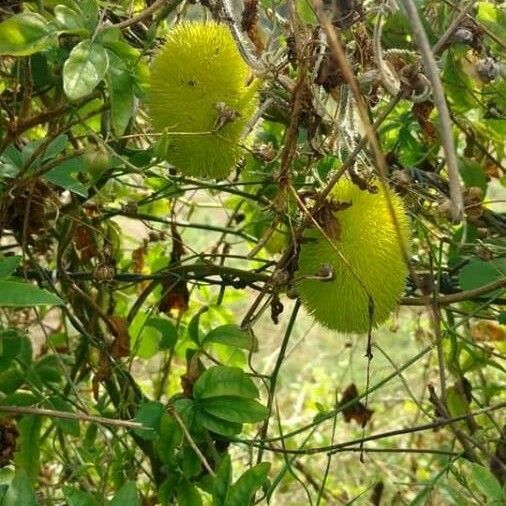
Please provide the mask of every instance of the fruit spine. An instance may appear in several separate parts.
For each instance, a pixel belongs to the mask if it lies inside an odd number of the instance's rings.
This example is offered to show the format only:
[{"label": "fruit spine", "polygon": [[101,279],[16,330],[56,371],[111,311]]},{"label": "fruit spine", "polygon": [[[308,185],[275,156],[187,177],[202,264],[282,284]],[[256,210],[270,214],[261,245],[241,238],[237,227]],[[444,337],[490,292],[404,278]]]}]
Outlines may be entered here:
[{"label": "fruit spine", "polygon": [[164,45],[154,58],[151,66],[149,108],[153,126],[157,132],[165,134],[159,143],[161,156],[186,175],[202,177],[225,178],[230,172],[242,154],[241,144],[244,131],[258,105],[257,95],[258,81],[252,79],[251,71],[242,58],[229,31],[225,25],[214,22],[185,22],[171,30]]},{"label": "fruit spine", "polygon": [[[405,251],[409,250],[410,237],[409,222],[400,198],[392,192],[379,189],[377,193],[364,192],[347,180],[341,180],[331,194],[339,209],[333,211],[331,216],[332,226],[327,236],[331,236],[331,244],[318,229],[308,229],[300,249],[297,288],[302,303],[318,322],[329,328],[346,333],[363,333],[368,331],[370,322],[369,301],[372,300],[372,327],[376,327],[385,321],[395,308],[403,291],[408,270],[401,247],[401,242]],[[388,200],[391,202],[397,222],[397,227],[389,211]]]}]

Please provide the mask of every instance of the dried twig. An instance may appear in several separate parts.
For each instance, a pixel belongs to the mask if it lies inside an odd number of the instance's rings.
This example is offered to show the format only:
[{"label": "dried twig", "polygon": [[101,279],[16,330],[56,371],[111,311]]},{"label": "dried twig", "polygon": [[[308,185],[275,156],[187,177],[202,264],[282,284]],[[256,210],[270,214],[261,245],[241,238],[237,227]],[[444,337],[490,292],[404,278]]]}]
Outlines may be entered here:
[{"label": "dried twig", "polygon": [[165,4],[172,9],[176,7],[182,0],[157,0],[144,10],[138,14],[132,17],[125,20],[112,25],[105,25],[102,29],[113,27],[121,29],[131,26],[140,22],[153,14]]},{"label": "dried twig", "polygon": [[442,145],[445,153],[448,172],[451,206],[451,213],[452,219],[456,222],[462,221],[464,209],[462,190],[455,145],[453,137],[451,121],[449,111],[439,73],[429,42],[413,0],[402,0],[408,18],[412,27],[414,36],[421,53],[425,71],[433,89],[433,93],[434,103],[439,113]]},{"label": "dried twig", "polygon": [[141,423],[128,420],[113,419],[99,416],[88,415],[83,413],[74,413],[49,409],[25,406],[0,406],[0,412],[16,415],[31,415],[47,417],[52,417],[69,420],[94,423],[104,425],[134,429],[151,430],[151,427],[146,427]]}]

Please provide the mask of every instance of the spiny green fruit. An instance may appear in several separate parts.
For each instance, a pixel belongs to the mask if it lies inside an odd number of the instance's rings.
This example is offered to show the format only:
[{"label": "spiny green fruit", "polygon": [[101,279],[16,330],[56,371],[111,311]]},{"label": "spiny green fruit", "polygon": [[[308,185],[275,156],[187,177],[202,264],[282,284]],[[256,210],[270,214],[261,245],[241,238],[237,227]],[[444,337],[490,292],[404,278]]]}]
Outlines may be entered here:
[{"label": "spiny green fruit", "polygon": [[[404,288],[407,269],[399,241],[399,235],[407,250],[410,242],[409,222],[400,198],[387,189],[399,226],[398,233],[388,208],[386,192],[379,188],[375,194],[362,190],[347,180],[341,180],[332,192],[332,197],[341,209],[330,211],[331,227],[322,227],[331,238],[332,244],[315,227],[306,232],[300,251],[299,269],[296,275],[298,293],[303,304],[319,323],[329,328],[346,333],[363,333],[369,330],[369,294],[372,298],[374,306],[372,326],[376,327],[385,321],[396,306]],[[332,280],[310,279],[316,277],[323,277],[333,274]],[[338,255],[336,248],[350,265]],[[348,207],[339,204],[352,204]]]},{"label": "spiny green fruit", "polygon": [[258,105],[257,93],[258,81],[252,79],[251,70],[243,60],[230,33],[225,25],[214,22],[187,22],[179,25],[170,32],[164,45],[153,60],[151,68],[149,107],[153,126],[159,134],[165,132],[166,137],[160,141],[163,158],[187,175],[202,177],[224,178],[228,175],[242,154],[240,145],[244,131]]}]

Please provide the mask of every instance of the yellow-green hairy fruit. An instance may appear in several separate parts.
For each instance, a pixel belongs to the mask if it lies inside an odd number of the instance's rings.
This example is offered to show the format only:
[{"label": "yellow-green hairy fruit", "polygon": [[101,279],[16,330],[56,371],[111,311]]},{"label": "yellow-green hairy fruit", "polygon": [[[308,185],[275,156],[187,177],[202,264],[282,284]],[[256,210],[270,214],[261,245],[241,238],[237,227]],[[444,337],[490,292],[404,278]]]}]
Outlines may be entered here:
[{"label": "yellow-green hairy fruit", "polygon": [[[387,189],[388,195],[379,188],[376,194],[361,190],[349,181],[341,180],[330,195],[336,204],[332,210],[326,235],[331,238],[331,244],[315,227],[306,232],[300,251],[299,269],[296,275],[298,293],[303,304],[318,322],[328,328],[346,333],[366,333],[369,329],[370,319],[369,302],[371,297],[373,304],[372,327],[376,327],[385,321],[395,308],[403,292],[408,271],[401,248],[401,240],[406,251],[409,251],[410,235],[409,222],[401,200],[397,195]],[[389,212],[387,197],[391,201],[398,224],[397,229]]]},{"label": "yellow-green hairy fruit", "polygon": [[224,178],[230,173],[242,154],[243,134],[258,105],[257,90],[259,81],[253,80],[251,70],[242,58],[226,25],[210,22],[192,22],[179,24],[170,32],[164,45],[154,58],[151,67],[149,108],[153,126],[158,133],[164,133],[164,138],[159,142],[158,154],[186,175],[201,177]]}]

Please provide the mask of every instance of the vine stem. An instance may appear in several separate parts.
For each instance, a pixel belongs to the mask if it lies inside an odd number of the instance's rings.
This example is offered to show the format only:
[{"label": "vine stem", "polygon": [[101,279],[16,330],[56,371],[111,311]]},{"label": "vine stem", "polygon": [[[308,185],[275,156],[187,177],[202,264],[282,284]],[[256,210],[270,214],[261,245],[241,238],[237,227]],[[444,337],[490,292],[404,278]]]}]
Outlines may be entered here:
[{"label": "vine stem", "polygon": [[[262,446],[266,450],[275,453],[281,453],[297,455],[310,455],[320,453],[337,453],[346,449],[347,451],[351,447],[355,447],[363,442],[386,439],[385,438],[430,430],[452,424],[459,421],[467,419],[470,416],[474,416],[506,408],[506,402],[501,403],[458,416],[449,418],[440,418],[432,422],[408,428],[398,429],[371,435],[364,438],[356,439],[333,445],[303,449],[288,449],[271,446]],[[247,444],[258,447],[262,444],[254,441],[250,441],[234,440],[234,442]],[[359,447],[353,451],[361,451]]]},{"label": "vine stem", "polygon": [[[268,415],[265,420],[259,432],[259,437],[262,443],[265,438],[266,437],[269,425],[269,421],[275,396],[275,392],[278,378],[281,367],[286,354],[287,347],[301,306],[300,300],[297,299],[288,324],[273,370],[270,376],[270,381],[267,406]],[[260,446],[257,458],[257,463],[260,463],[263,455],[264,446]]]},{"label": "vine stem", "polygon": [[424,29],[415,4],[412,0],[401,0],[412,28],[415,39],[421,53],[422,59],[427,76],[432,86],[434,103],[439,113],[440,123],[440,130],[443,149],[445,153],[449,182],[451,207],[450,209],[452,218],[456,222],[460,222],[463,217],[464,205],[463,200],[462,189],[455,146],[452,131],[452,125],[448,106],[439,74],[441,74],[436,64],[434,56],[426,33]]}]

